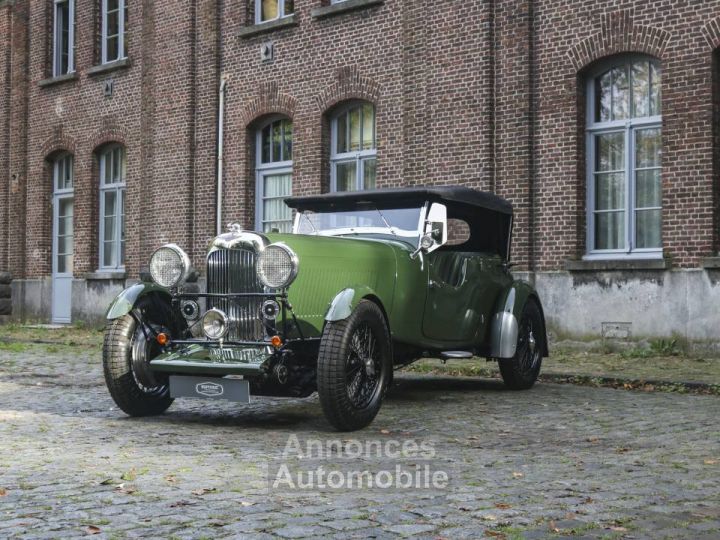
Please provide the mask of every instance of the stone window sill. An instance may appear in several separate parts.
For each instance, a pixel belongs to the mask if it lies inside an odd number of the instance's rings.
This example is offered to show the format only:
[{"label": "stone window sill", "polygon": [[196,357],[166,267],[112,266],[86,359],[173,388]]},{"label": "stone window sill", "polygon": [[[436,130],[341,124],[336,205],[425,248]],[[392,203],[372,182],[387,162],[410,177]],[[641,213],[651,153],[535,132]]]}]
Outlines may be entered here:
[{"label": "stone window sill", "polygon": [[240,30],[238,34],[241,38],[248,38],[268,32],[280,29],[292,27],[298,24],[295,14],[293,14],[288,16],[273,20],[245,27]]},{"label": "stone window sill", "polygon": [[85,280],[91,281],[110,280],[125,280],[127,276],[126,272],[122,270],[117,271],[99,271],[87,273],[82,276]]},{"label": "stone window sill", "polygon": [[720,256],[711,257],[705,258],[702,262],[702,267],[706,269],[720,269]]},{"label": "stone window sill", "polygon": [[318,19],[327,17],[369,7],[383,4],[386,0],[345,0],[345,1],[316,8],[311,11],[311,15],[313,19]]},{"label": "stone window sill", "polygon": [[597,271],[619,271],[642,270],[656,270],[661,271],[670,269],[670,262],[666,259],[629,259],[627,260],[566,260],[564,266],[566,271],[572,272]]},{"label": "stone window sill", "polygon": [[75,81],[78,80],[78,76],[77,72],[73,72],[62,75],[48,78],[42,80],[38,82],[38,86],[43,87],[48,87],[60,84],[71,81]]},{"label": "stone window sill", "polygon": [[88,69],[87,74],[90,76],[94,76],[103,74],[117,70],[127,68],[132,65],[131,59],[127,57],[122,59],[108,63],[94,66]]}]

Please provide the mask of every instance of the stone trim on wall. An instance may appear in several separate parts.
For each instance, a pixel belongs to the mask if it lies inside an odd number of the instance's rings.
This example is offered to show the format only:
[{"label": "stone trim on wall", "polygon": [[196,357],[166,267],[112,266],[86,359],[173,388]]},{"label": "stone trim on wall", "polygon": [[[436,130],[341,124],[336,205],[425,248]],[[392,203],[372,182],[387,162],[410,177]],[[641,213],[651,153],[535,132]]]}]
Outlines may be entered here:
[{"label": "stone trim on wall", "polygon": [[575,70],[579,71],[598,59],[618,53],[636,52],[648,54],[662,59],[671,37],[670,32],[654,27],[634,24],[633,9],[626,9],[602,14],[600,31],[589,36],[577,43],[568,50],[567,54]]},{"label": "stone trim on wall", "polygon": [[248,126],[261,117],[271,114],[282,114],[291,119],[294,118],[297,105],[297,101],[294,97],[280,92],[277,81],[260,85],[257,95],[248,102],[243,109],[241,115],[243,125]]},{"label": "stone trim on wall", "polygon": [[325,112],[341,102],[353,99],[361,99],[376,104],[379,102],[381,92],[380,85],[370,77],[363,75],[353,66],[340,67],[336,72],[336,81],[322,91],[315,99],[317,110],[321,113]]}]

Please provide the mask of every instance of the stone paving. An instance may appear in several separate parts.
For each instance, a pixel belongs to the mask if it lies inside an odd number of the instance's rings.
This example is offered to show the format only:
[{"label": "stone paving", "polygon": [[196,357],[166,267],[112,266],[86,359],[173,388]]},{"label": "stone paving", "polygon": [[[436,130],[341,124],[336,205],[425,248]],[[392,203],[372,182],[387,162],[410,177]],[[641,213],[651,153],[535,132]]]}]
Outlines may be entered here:
[{"label": "stone paving", "polygon": [[[257,398],[249,406],[191,400],[176,401],[167,413],[156,418],[130,419],[116,409],[104,387],[97,351],[78,347],[32,346],[23,351],[0,350],[0,538],[62,538],[91,535],[96,538],[306,538],[481,538],[720,538],[720,397],[640,392],[539,383],[531,392],[508,392],[496,381],[401,375],[373,425],[359,433],[339,434],[328,429],[315,397],[304,400]],[[448,474],[448,487],[304,489],[273,488],[273,480],[283,465],[293,474],[316,470],[393,470],[397,464]],[[331,443],[330,455],[300,455],[308,442]],[[403,456],[384,452],[403,444]],[[363,454],[353,456],[349,448],[363,448]],[[432,451],[418,456],[417,447]]]}]

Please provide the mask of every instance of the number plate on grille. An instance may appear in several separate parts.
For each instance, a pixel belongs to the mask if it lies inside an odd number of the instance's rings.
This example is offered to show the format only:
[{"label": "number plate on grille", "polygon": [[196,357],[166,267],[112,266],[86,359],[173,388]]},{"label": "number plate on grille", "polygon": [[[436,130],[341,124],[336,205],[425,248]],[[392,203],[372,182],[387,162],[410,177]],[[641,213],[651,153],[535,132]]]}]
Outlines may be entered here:
[{"label": "number plate on grille", "polygon": [[249,384],[248,380],[208,377],[186,376],[172,375],[169,378],[171,397],[190,397],[208,399],[219,399],[244,403],[250,403],[250,397]]}]

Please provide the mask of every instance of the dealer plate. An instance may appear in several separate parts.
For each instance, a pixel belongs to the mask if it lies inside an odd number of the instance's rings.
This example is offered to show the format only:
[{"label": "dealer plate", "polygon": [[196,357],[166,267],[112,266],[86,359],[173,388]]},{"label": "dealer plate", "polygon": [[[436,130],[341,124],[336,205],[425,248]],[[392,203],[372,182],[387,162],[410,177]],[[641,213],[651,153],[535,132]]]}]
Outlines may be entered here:
[{"label": "dealer plate", "polygon": [[250,398],[249,383],[247,380],[209,377],[170,375],[169,380],[171,397],[185,397],[211,399],[218,399],[244,403],[250,403]]}]

